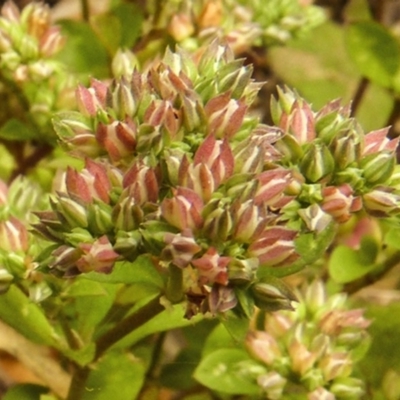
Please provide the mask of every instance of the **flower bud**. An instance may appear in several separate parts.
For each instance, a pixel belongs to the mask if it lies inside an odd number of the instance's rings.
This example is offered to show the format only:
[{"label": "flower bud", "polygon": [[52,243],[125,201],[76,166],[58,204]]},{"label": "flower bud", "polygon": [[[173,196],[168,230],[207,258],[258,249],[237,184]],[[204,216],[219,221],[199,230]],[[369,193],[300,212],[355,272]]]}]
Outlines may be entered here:
[{"label": "flower bud", "polygon": [[101,146],[103,146],[113,161],[118,161],[128,156],[132,156],[136,148],[137,136],[137,127],[133,121],[129,120],[128,122],[115,121],[107,125],[101,123],[97,125],[96,137]]},{"label": "flower bud", "polygon": [[210,311],[213,316],[219,313],[223,313],[233,308],[237,305],[237,299],[233,289],[222,285],[214,284],[209,295],[207,299],[207,303],[205,304],[206,308],[204,311]]},{"label": "flower bud", "polygon": [[371,184],[376,185],[385,182],[391,175],[394,169],[395,163],[395,158],[392,154],[385,152],[370,154],[363,158],[360,162],[360,166],[363,170],[366,181]]},{"label": "flower bud", "polygon": [[304,209],[297,210],[299,215],[305,223],[308,229],[312,231],[316,231],[318,233],[322,232],[332,221],[332,217],[328,214],[323,211],[316,203]]},{"label": "flower bud", "polygon": [[92,231],[94,235],[102,235],[108,233],[112,231],[114,227],[111,214],[112,210],[111,206],[100,202],[96,202],[88,205],[88,226],[91,233]]},{"label": "flower bud", "polygon": [[314,183],[320,180],[327,175],[333,172],[335,164],[332,156],[330,152],[327,147],[323,144],[319,144],[312,142],[303,157],[300,164],[300,168],[305,177],[310,181]]},{"label": "flower bud", "polygon": [[227,285],[228,281],[228,275],[227,266],[230,261],[230,257],[220,256],[215,248],[211,247],[200,257],[202,258],[197,258],[191,261],[191,264],[197,269],[199,276],[199,282],[201,285],[217,283],[223,285]]},{"label": "flower bud", "polygon": [[58,193],[56,201],[53,201],[52,207],[55,211],[60,213],[65,219],[71,228],[78,227],[86,228],[88,225],[87,211],[86,208],[81,201],[74,197],[74,198],[69,197],[68,195],[63,193]]},{"label": "flower bud", "polygon": [[266,394],[267,398],[273,400],[277,400],[281,398],[284,388],[286,384],[287,380],[278,373],[273,371],[264,375],[260,375],[257,379],[257,383],[263,390]]},{"label": "flower bud", "polygon": [[233,219],[228,205],[225,204],[221,201],[217,201],[212,205],[216,208],[210,210],[210,206],[205,210],[203,214],[205,215],[204,219],[203,234],[210,239],[218,242],[227,240],[228,237],[231,233],[233,225]]},{"label": "flower bud", "polygon": [[324,388],[322,387],[318,387],[318,388],[307,394],[307,400],[336,400],[336,397],[330,392]]},{"label": "flower bud", "polygon": [[203,207],[203,203],[200,197],[192,190],[180,187],[173,190],[171,198],[165,198],[161,204],[161,214],[169,224],[181,230],[189,228],[194,230],[200,228],[203,222],[201,215]]},{"label": "flower bud", "polygon": [[363,202],[364,206],[371,215],[383,217],[390,215],[396,214],[400,212],[400,196],[396,194],[390,192],[389,189],[382,188],[378,188],[364,195],[363,196]]},{"label": "flower bud", "polygon": [[49,27],[42,37],[40,38],[39,47],[40,54],[44,56],[44,57],[48,57],[52,56],[60,50],[63,46],[65,42],[65,38],[62,36],[60,28],[61,27],[53,26]]},{"label": "flower bud", "polygon": [[229,282],[235,285],[246,284],[254,280],[255,275],[255,271],[258,269],[259,263],[257,258],[250,258],[243,260],[234,258],[229,262],[228,269],[228,276]]},{"label": "flower bud", "polygon": [[210,100],[206,105],[204,109],[208,120],[208,133],[214,135],[219,138],[230,138],[239,130],[243,122],[247,107],[242,101],[232,99],[230,93],[228,92],[219,95]]},{"label": "flower bud", "polygon": [[373,154],[376,154],[380,152],[388,152],[393,154],[398,146],[399,138],[396,138],[391,140],[388,138],[388,134],[389,128],[387,127],[369,133],[365,136],[364,143],[364,147],[362,151],[362,155],[365,156]]},{"label": "flower bud", "polygon": [[365,392],[365,388],[364,383],[360,380],[355,378],[349,377],[344,378],[340,378],[335,380],[331,386],[330,390],[335,396],[339,398],[354,399],[358,399],[362,397]]},{"label": "flower bud", "polygon": [[297,298],[290,288],[279,279],[271,276],[265,278],[261,281],[252,285],[251,287],[251,291],[254,297],[256,306],[262,309],[270,311],[283,310],[294,310],[291,303],[294,301],[298,301]]},{"label": "flower bud", "polygon": [[112,218],[113,224],[116,229],[128,232],[132,231],[138,228],[143,218],[144,213],[140,205],[136,204],[134,198],[128,195],[124,198],[120,200],[112,210]]},{"label": "flower bud", "polygon": [[82,253],[81,257],[76,261],[76,265],[81,272],[87,272],[94,271],[103,273],[107,273],[111,272],[115,262],[119,256],[113,249],[111,244],[108,238],[104,235],[92,243],[83,243],[78,246]]},{"label": "flower bud", "polygon": [[338,136],[335,136],[329,146],[336,164],[341,171],[358,160],[360,156],[360,138],[358,134],[353,130],[348,130]]},{"label": "flower bud", "polygon": [[161,257],[162,261],[166,261],[171,262],[179,268],[183,268],[187,267],[190,262],[192,262],[193,257],[202,249],[196,242],[192,235],[190,230],[186,230],[179,234],[165,233],[165,240],[166,246],[161,253]]},{"label": "flower bud", "polygon": [[193,34],[195,30],[192,19],[188,14],[182,13],[177,14],[173,15],[167,29],[169,34],[171,35],[176,42],[180,42]]},{"label": "flower bud", "polygon": [[127,49],[118,49],[112,60],[111,65],[112,72],[114,77],[119,78],[124,77],[128,78],[133,73],[134,69],[138,67],[138,61],[134,53]]},{"label": "flower bud", "polygon": [[324,377],[326,381],[331,381],[339,377],[346,377],[351,373],[352,369],[352,363],[350,357],[348,353],[334,353],[325,356],[318,364],[323,373]]},{"label": "flower bud", "polygon": [[298,256],[295,249],[294,242],[297,232],[283,227],[274,226],[267,229],[263,232],[250,245],[248,249],[248,254],[252,257],[258,257],[261,266],[280,266],[294,261]]}]

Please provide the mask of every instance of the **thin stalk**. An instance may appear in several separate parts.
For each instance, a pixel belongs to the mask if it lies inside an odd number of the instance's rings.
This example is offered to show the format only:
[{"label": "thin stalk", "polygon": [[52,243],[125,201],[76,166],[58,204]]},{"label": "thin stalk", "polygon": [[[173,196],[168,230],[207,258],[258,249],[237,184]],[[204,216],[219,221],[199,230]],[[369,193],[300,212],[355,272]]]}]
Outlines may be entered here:
[{"label": "thin stalk", "polygon": [[72,380],[66,400],[77,400],[81,399],[83,395],[86,388],[86,384],[90,371],[88,366],[83,367],[76,365],[74,371]]},{"label": "thin stalk", "polygon": [[101,336],[96,342],[96,349],[95,360],[99,359],[104,353],[108,349],[124,337],[150,320],[164,310],[164,308],[160,302],[161,295],[159,295],[144,306],[118,323],[110,330]]},{"label": "thin stalk", "polygon": [[359,82],[355,93],[353,97],[352,105],[351,110],[351,115],[353,118],[356,114],[358,110],[366,91],[370,83],[370,82],[367,78],[363,77],[364,78],[361,78]]},{"label": "thin stalk", "polygon": [[182,269],[170,263],[169,270],[169,276],[167,285],[166,296],[170,302],[174,304],[179,303],[183,298],[183,274]]},{"label": "thin stalk", "polygon": [[82,19],[87,22],[89,21],[90,16],[90,12],[89,1],[87,0],[81,0],[81,1]]},{"label": "thin stalk", "polygon": [[[127,335],[147,322],[164,310],[164,308],[160,303],[161,295],[159,295],[144,306],[118,323],[110,330],[101,336],[96,342],[96,351],[93,363],[95,362],[112,346]],[[72,380],[67,399],[65,400],[80,400],[82,397],[86,389],[86,383],[90,373],[90,369],[88,365],[84,366],[75,365]]]}]

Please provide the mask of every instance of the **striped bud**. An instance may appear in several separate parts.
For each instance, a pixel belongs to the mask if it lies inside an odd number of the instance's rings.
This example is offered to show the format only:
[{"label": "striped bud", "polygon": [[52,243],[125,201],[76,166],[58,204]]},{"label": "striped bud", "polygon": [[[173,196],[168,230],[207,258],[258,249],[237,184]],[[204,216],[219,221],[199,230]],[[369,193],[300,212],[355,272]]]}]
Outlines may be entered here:
[{"label": "striped bud", "polygon": [[310,146],[304,155],[301,161],[300,166],[301,171],[308,180],[314,183],[320,180],[324,177],[333,172],[335,164],[332,156],[329,150],[324,144],[320,144],[313,142],[310,145]]}]

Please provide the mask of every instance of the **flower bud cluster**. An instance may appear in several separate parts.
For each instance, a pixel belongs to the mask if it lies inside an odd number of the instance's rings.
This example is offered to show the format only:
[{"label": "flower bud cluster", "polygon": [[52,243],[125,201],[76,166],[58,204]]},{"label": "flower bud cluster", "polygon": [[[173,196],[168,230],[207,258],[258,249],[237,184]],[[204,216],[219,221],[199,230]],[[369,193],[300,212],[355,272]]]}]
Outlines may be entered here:
[{"label": "flower bud cluster", "polygon": [[0,180],[0,292],[6,291],[12,282],[25,286],[28,292],[35,291],[37,298],[32,300],[42,299],[48,296],[51,292],[46,283],[42,281],[41,275],[36,270],[37,265],[33,259],[38,253],[38,249],[37,242],[29,231],[29,226],[32,208],[39,208],[45,206],[42,202],[41,191],[38,187],[30,182],[26,179],[18,178],[9,186]]},{"label": "flower bud cluster", "polygon": [[7,0],[1,9],[0,24],[0,40],[1,68],[9,73],[17,82],[34,81],[40,81],[49,78],[54,72],[56,65],[50,58],[53,55],[62,47],[64,41],[59,28],[51,24],[50,17],[49,7],[43,3],[35,2],[30,3],[20,12],[18,8],[14,2]]},{"label": "flower bud cluster", "polygon": [[282,44],[321,23],[324,19],[323,10],[310,4],[301,5],[298,0],[290,0],[286,1],[274,0],[266,2],[261,2],[257,0],[202,0],[195,2],[185,1],[177,3],[175,7],[171,6],[166,10],[167,30],[171,37],[183,47],[193,49],[213,37],[227,40],[236,53],[243,53],[254,45],[261,45]]},{"label": "flower bud cluster", "polygon": [[[246,346],[251,356],[266,366],[266,372],[258,377],[257,382],[269,399],[290,399],[293,388],[292,384],[297,385],[296,393],[302,393],[308,400],[327,399],[359,399],[364,393],[364,383],[354,375],[355,365],[367,350],[369,337],[366,330],[370,322],[365,319],[361,309],[348,309],[345,295],[340,293],[328,297],[323,282],[315,280],[297,293],[300,303],[294,311],[280,311],[266,315],[265,330],[250,331],[246,340]],[[279,382],[279,387],[267,384],[271,373],[276,374],[274,382]]]},{"label": "flower bud cluster", "polygon": [[[395,214],[399,212],[400,193],[393,174],[395,169],[398,138],[390,140],[387,136],[388,128],[375,131],[366,134],[351,116],[349,108],[341,106],[338,101],[333,101],[317,112],[313,111],[308,103],[295,92],[285,88],[279,90],[279,99],[272,102],[272,113],[275,124],[282,130],[282,136],[276,143],[276,149],[280,151],[282,158],[278,164],[291,168],[298,184],[293,188],[297,197],[298,209],[297,213],[309,229],[321,231],[333,220],[339,223],[347,221],[353,213],[363,208],[372,215],[381,217]],[[289,208],[294,209],[292,203]]]},{"label": "flower bud cluster", "polygon": [[254,284],[258,269],[288,265],[298,257],[294,243],[297,232],[280,225],[279,210],[293,198],[285,193],[292,180],[291,172],[270,162],[280,154],[273,147],[278,132],[258,124],[257,118],[246,113],[260,87],[251,80],[251,67],[244,66],[242,60],[235,60],[230,49],[215,42],[198,58],[179,52],[168,51],[160,63],[145,73],[134,71],[129,78],[125,74],[108,84],[93,80],[90,88],[79,86],[76,93],[80,112],[60,114],[54,125],[63,143],[78,156],[86,157],[85,167],[79,172],[70,168],[66,171],[64,188],[51,198],[51,211],[39,213],[40,222],[35,225],[36,232],[60,246],[52,253],[49,265],[53,270],[69,276],[90,271],[109,272],[117,260],[134,260],[139,254],[151,254],[167,272],[170,267],[181,269],[184,292],[189,303],[187,316],[202,312],[220,313],[237,306],[236,288],[241,287],[261,304],[274,303],[275,308],[286,307],[289,300],[282,294],[279,301],[269,301]]}]

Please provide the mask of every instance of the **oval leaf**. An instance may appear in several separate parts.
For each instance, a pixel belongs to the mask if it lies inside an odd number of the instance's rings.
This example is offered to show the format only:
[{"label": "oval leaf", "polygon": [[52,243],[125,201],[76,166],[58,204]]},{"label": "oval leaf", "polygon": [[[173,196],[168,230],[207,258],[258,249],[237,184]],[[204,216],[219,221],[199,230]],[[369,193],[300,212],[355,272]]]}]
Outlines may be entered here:
[{"label": "oval leaf", "polygon": [[349,54],[361,74],[377,84],[387,87],[393,86],[393,78],[399,68],[400,62],[400,50],[397,42],[388,29],[375,22],[369,21],[365,21],[352,24],[348,27],[345,40]]},{"label": "oval leaf", "polygon": [[254,366],[259,371],[260,365],[251,360],[246,352],[238,349],[221,349],[210,354],[203,359],[194,374],[195,379],[205,386],[216,391],[230,394],[241,395],[256,395],[260,393],[260,389],[257,384],[255,377],[251,376],[249,367]]}]

